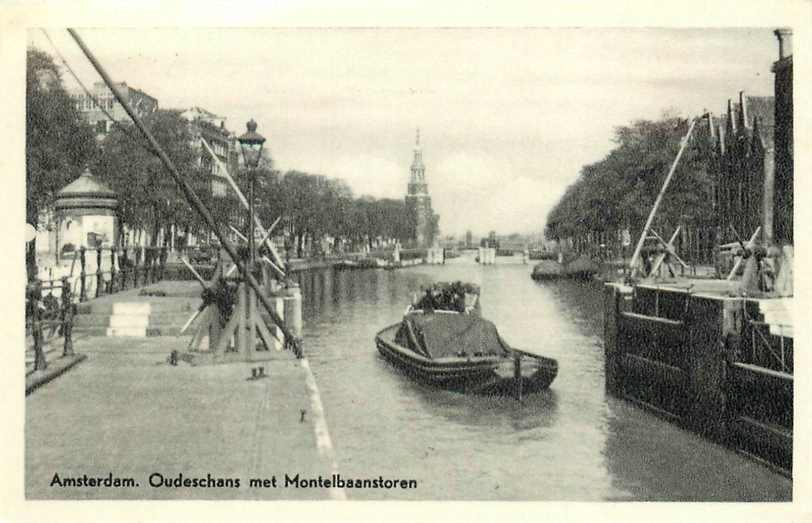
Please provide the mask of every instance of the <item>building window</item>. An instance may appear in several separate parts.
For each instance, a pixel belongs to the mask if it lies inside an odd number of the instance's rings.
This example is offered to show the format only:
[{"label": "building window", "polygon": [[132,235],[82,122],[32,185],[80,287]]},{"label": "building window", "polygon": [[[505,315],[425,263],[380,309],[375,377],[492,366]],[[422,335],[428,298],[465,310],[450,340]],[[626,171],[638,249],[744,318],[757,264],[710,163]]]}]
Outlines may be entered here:
[{"label": "building window", "polygon": [[105,120],[98,120],[96,123],[96,132],[99,134],[106,134],[107,132],[107,121]]}]

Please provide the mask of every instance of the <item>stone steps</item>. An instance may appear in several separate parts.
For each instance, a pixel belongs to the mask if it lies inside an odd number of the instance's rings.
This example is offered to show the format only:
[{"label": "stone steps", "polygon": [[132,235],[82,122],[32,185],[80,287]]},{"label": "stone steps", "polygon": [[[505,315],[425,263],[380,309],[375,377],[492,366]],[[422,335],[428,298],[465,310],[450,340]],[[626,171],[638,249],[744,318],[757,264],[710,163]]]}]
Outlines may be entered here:
[{"label": "stone steps", "polygon": [[197,307],[199,300],[184,299],[176,300],[158,300],[153,301],[97,302],[79,304],[78,313],[74,318],[74,332],[88,335],[118,337],[138,337],[170,335],[179,335],[182,327]]},{"label": "stone steps", "polygon": [[[142,328],[122,328],[100,327],[96,326],[90,327],[84,327],[74,332],[80,333],[84,336],[132,337],[172,336],[179,336],[182,325],[172,325],[170,326],[162,326]],[[185,334],[188,335],[194,332],[194,324],[187,329]]]},{"label": "stone steps", "polygon": [[182,325],[195,312],[191,310],[182,312],[153,313],[148,315],[138,314],[106,314],[102,313],[78,314],[74,317],[74,328],[95,327],[125,327],[129,326],[156,327],[177,324]]},{"label": "stone steps", "polygon": [[156,300],[152,301],[136,301],[116,302],[112,301],[94,302],[85,302],[77,305],[77,313],[82,314],[139,314],[147,312],[151,313],[168,312],[179,312],[196,310],[200,303],[200,299],[196,298],[191,298],[187,299],[165,299],[161,301]]}]

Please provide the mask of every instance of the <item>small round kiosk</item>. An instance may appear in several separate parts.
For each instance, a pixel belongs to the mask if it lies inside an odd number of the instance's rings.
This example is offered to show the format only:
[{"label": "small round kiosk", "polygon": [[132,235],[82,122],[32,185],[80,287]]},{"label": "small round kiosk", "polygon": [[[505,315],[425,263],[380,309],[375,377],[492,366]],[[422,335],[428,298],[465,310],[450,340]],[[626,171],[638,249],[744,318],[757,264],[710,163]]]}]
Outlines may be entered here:
[{"label": "small round kiosk", "polygon": [[100,247],[113,247],[116,243],[118,230],[116,210],[118,206],[117,194],[94,177],[87,167],[82,175],[59,191],[55,203],[57,227],[56,250],[57,261],[66,256],[71,257],[81,247],[92,249]]}]

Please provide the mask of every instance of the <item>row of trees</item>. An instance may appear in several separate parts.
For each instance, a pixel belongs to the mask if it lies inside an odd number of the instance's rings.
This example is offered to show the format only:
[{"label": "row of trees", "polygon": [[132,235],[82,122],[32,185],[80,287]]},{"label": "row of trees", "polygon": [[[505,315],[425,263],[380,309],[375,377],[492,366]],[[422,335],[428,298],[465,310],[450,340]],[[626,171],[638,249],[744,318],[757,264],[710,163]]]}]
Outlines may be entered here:
[{"label": "row of trees", "polygon": [[[680,146],[680,141],[687,131],[689,121],[675,116],[665,115],[658,121],[640,120],[615,129],[614,138],[615,147],[603,160],[583,167],[579,176],[548,215],[545,231],[547,239],[584,238],[588,235],[604,234],[627,228],[635,235],[641,230]],[[687,221],[695,226],[707,226],[713,223],[713,208],[712,145],[705,130],[698,125],[684,153],[658,212],[657,225],[667,230]]]},{"label": "row of trees", "polygon": [[[300,257],[306,244],[315,244],[319,239],[327,237],[337,240],[348,240],[355,249],[367,243],[371,248],[375,239],[397,239],[405,243],[414,236],[414,221],[407,209],[403,200],[389,199],[378,199],[368,196],[355,197],[344,180],[292,170],[285,173],[266,167],[256,170],[255,181],[256,208],[263,223],[269,224],[280,216],[287,237]],[[237,183],[243,188],[248,185],[247,172],[239,171]]]},{"label": "row of trees", "polygon": [[[178,237],[207,236],[207,230],[201,218],[191,209],[155,154],[129,123],[118,124],[98,143],[89,124],[85,123],[63,86],[60,71],[50,56],[35,49],[29,49],[27,68],[27,221],[37,225],[42,211],[51,208],[58,190],[77,177],[85,166],[119,195],[119,225],[135,231],[146,231],[154,244],[160,232],[174,227]],[[281,226],[290,244],[300,256],[306,244],[317,244],[319,239],[327,237],[352,241],[357,248],[364,241],[370,245],[377,238],[406,240],[414,236],[414,222],[402,200],[355,197],[345,181],[293,170],[282,173],[275,169],[267,156],[254,173],[256,212],[266,226],[281,216]],[[189,124],[177,111],[159,110],[145,117],[145,124],[224,229],[230,225],[247,230],[246,213],[231,190],[226,197],[214,197],[211,189],[212,177],[200,166],[201,149],[195,145]],[[248,173],[239,169],[234,176],[243,193],[248,194]],[[34,245],[29,243],[29,266],[33,266]]]},{"label": "row of trees", "polygon": [[[265,155],[257,169],[251,172],[243,168],[231,173],[244,196],[249,196],[249,175],[254,177],[255,212],[266,227],[281,217],[279,231],[284,233],[300,257],[306,244],[314,245],[324,237],[347,240],[358,246],[364,241],[371,245],[376,238],[405,240],[413,236],[413,223],[402,200],[378,199],[369,196],[355,197],[344,180],[292,170],[281,172],[273,168],[272,160]],[[148,148],[135,146],[133,138],[136,134],[124,123],[106,136],[94,166],[97,176],[120,194],[121,202],[119,213],[120,223],[132,229],[150,230],[154,242],[160,229],[166,231],[173,225],[181,238],[188,238],[190,234],[206,236],[207,227],[200,217],[189,207],[160,162]],[[187,122],[175,111],[160,110],[146,118],[144,122],[228,235],[229,225],[247,231],[247,216],[235,193],[229,189],[227,196],[214,196],[211,186],[212,178],[199,164],[200,151],[193,146]]]}]

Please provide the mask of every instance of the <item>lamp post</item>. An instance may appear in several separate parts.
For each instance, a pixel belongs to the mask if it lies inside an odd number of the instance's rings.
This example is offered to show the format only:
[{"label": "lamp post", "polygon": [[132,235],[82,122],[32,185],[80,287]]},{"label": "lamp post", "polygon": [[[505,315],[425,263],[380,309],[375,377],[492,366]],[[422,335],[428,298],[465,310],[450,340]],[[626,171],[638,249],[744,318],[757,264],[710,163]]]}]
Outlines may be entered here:
[{"label": "lamp post", "polygon": [[[248,221],[248,259],[244,261],[246,265],[246,274],[254,275],[256,255],[255,251],[254,196],[254,186],[256,174],[265,138],[256,132],[257,124],[252,118],[247,124],[247,132],[238,138],[242,150],[244,163],[248,171],[249,181],[248,208],[249,212]],[[245,320],[247,348],[246,354],[250,356],[256,347],[255,328],[258,319],[256,308],[256,296],[252,291],[250,287],[246,286],[245,291],[246,316]]]},{"label": "lamp post", "polygon": [[247,132],[238,138],[242,151],[245,166],[249,171],[249,233],[248,237],[249,257],[249,270],[253,271],[255,259],[254,218],[254,187],[256,172],[261,156],[263,145],[266,140],[263,136],[256,132],[257,124],[252,118],[247,124]]}]

